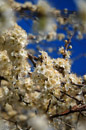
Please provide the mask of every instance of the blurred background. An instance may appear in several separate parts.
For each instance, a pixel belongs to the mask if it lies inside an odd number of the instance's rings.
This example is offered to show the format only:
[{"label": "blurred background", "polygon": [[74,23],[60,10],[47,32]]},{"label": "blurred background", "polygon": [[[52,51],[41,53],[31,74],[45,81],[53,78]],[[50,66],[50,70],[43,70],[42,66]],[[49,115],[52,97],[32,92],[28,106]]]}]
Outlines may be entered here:
[{"label": "blurred background", "polygon": [[[72,61],[72,66],[71,70],[72,72],[77,74],[77,75],[81,76],[85,74],[86,74],[86,36],[82,39],[80,39],[80,40],[74,37],[72,40],[72,53],[71,57]],[[39,50],[43,50],[48,52],[49,56],[52,56],[50,57],[55,58],[62,57],[58,52],[59,47],[64,46],[64,41],[55,40],[51,41],[42,40],[40,43],[35,43],[35,41],[32,43],[28,43],[30,44],[26,47],[31,50],[33,49],[35,50],[33,54],[37,56],[39,54]],[[77,7],[74,1],[75,0],[48,0],[49,4],[53,7],[57,9],[64,10],[64,8],[66,8],[70,11],[77,11]],[[18,24],[29,34],[29,33],[33,33],[33,27],[32,29],[33,21],[31,19],[27,20],[25,20],[24,18],[20,20],[18,20]],[[37,0],[17,0],[15,1],[23,3],[29,1],[30,1],[34,4],[38,3],[37,2]],[[64,30],[60,28],[60,29],[56,30],[58,31],[56,32],[65,33],[66,36],[66,32],[62,31]]]}]

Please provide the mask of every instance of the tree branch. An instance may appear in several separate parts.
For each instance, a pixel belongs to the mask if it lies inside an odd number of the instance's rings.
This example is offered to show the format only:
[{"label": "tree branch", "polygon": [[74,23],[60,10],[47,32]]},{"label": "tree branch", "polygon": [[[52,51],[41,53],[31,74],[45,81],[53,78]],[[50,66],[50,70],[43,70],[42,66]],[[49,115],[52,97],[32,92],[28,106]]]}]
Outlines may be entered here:
[{"label": "tree branch", "polygon": [[82,106],[78,105],[77,107],[77,105],[67,110],[60,114],[58,114],[58,113],[49,117],[51,119],[59,117],[68,115],[72,113],[79,112],[86,111],[86,105],[80,105]]},{"label": "tree branch", "polygon": [[82,101],[79,100],[73,96],[70,95],[65,92],[61,91],[60,92],[66,95],[71,98],[77,102],[77,104],[82,104],[83,105]]},{"label": "tree branch", "polygon": [[38,61],[42,62],[42,58],[34,56],[32,56],[32,55],[28,53],[28,57],[33,64],[34,67],[36,67],[37,61]]}]

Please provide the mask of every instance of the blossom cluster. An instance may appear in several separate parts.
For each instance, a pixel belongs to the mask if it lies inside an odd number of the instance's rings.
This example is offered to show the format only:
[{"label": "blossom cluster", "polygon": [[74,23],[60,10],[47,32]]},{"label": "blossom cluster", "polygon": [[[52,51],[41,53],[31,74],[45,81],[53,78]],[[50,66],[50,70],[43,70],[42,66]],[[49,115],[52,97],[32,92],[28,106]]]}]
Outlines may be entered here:
[{"label": "blossom cluster", "polygon": [[[33,130],[49,130],[54,128],[58,130],[62,129],[63,130],[67,130],[69,126],[71,130],[76,130],[76,124],[79,115],[82,110],[86,109],[86,74],[82,77],[80,77],[75,74],[71,72],[71,68],[70,51],[69,51],[63,47],[62,46],[59,50],[62,55],[65,55],[65,57],[55,59],[48,56],[47,52],[43,51],[40,51],[41,54],[37,57],[32,56],[28,56],[28,49],[27,51],[26,47],[28,44],[28,35],[18,24],[14,22],[15,23],[11,26],[7,28],[0,34],[0,125],[3,130],[3,126],[1,124],[3,124],[4,120],[6,121],[5,126],[7,130],[18,130],[16,129],[24,130],[28,129]],[[33,6],[32,4],[28,3],[24,5],[20,4],[14,4],[14,6],[12,2],[13,7],[19,6],[17,8],[18,11],[22,5],[23,8],[24,6],[28,7],[33,11],[31,7]],[[32,62],[34,66],[33,71],[31,71],[31,66],[29,62],[28,61],[29,58]],[[40,12],[40,1],[38,4],[39,12]],[[71,40],[67,41],[66,42],[68,46]],[[59,38],[63,38],[65,36],[61,35],[63,36]],[[47,5],[49,9],[51,7]],[[68,124],[64,122],[68,122],[70,124]],[[8,1],[13,2],[13,0]],[[45,1],[44,4],[46,5]],[[69,47],[72,48],[72,46]],[[34,7],[35,9],[35,4]],[[83,112],[82,115],[84,114]],[[8,123],[10,122],[11,124]]]}]

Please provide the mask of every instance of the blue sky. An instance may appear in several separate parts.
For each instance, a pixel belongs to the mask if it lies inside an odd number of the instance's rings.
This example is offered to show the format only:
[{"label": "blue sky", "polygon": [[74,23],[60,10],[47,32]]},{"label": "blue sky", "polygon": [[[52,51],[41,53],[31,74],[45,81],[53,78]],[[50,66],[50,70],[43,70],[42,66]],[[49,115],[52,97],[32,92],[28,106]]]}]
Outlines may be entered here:
[{"label": "blue sky", "polygon": [[[81,40],[73,39],[72,40],[72,44],[73,48],[72,50],[72,54],[71,58],[73,59],[77,59],[72,63],[72,66],[71,71],[79,75],[83,75],[86,74],[86,55],[84,56],[82,56],[82,54],[86,54],[86,39]],[[61,10],[65,8],[67,8],[69,10],[76,11],[77,9],[75,4],[73,0],[48,0],[50,4],[54,7],[58,9],[62,9]],[[56,52],[57,52],[59,47],[65,44],[63,42],[55,41],[51,42],[47,42],[43,41],[46,43],[46,47],[45,44],[42,43],[41,46],[43,49],[44,50],[46,51],[46,49],[49,45],[49,47],[53,47],[57,49],[55,51],[54,50],[52,54],[49,54],[51,57],[58,58],[59,55]],[[29,20],[28,24],[23,20],[21,21],[20,21],[17,23],[28,32],[30,33],[32,32],[31,28],[32,24],[31,20]],[[29,44],[31,45],[28,45],[28,48],[35,48],[36,50],[36,46],[35,44],[33,45]],[[26,1],[31,1],[35,4],[37,0],[28,0]],[[24,2],[27,0],[16,0],[20,2]]]}]

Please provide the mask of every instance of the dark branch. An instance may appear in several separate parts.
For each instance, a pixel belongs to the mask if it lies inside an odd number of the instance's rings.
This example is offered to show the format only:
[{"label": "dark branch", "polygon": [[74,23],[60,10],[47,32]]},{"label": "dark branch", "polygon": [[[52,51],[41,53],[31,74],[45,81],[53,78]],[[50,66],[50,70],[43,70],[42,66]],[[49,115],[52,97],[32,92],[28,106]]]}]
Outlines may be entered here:
[{"label": "dark branch", "polygon": [[51,100],[50,99],[47,107],[46,114],[48,112],[51,104]]},{"label": "dark branch", "polygon": [[73,107],[72,108],[67,110],[60,114],[58,114],[58,113],[49,117],[51,119],[59,117],[68,115],[72,113],[79,112],[86,111],[86,105],[77,106],[77,105]]},{"label": "dark branch", "polygon": [[42,58],[34,56],[32,56],[32,55],[28,53],[28,57],[33,64],[34,67],[36,67],[37,61],[38,61],[42,62]]},{"label": "dark branch", "polygon": [[34,67],[36,67],[35,57],[28,53],[28,57],[33,64]]},{"label": "dark branch", "polygon": [[66,95],[71,98],[77,102],[77,104],[83,104],[82,101],[80,101],[76,98],[75,97],[68,94],[66,92],[60,91],[62,93]]},{"label": "dark branch", "polygon": [[56,98],[56,100],[60,101],[61,102],[66,102],[64,100],[57,97],[51,92],[49,93]]},{"label": "dark branch", "polygon": [[86,87],[86,85],[84,84],[79,84],[73,83],[71,84],[79,87]]},{"label": "dark branch", "polygon": [[8,79],[4,78],[6,77],[0,76],[0,88],[1,86],[1,81],[4,80],[8,82]]}]

